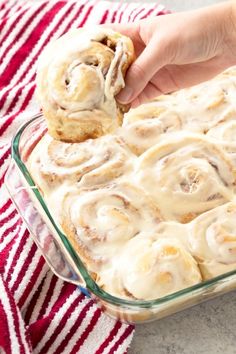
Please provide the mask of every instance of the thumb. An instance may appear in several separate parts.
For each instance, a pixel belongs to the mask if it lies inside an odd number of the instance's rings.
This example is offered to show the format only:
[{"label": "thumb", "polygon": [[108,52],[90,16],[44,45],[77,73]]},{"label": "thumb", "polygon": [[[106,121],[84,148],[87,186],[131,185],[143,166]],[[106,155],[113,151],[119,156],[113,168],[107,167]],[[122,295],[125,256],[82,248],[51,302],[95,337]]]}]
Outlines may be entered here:
[{"label": "thumb", "polygon": [[152,38],[143,51],[135,61],[131,65],[127,72],[125,79],[125,87],[116,97],[119,102],[124,104],[132,102],[143,90],[151,79],[157,71],[161,69],[164,65],[168,64],[168,59],[165,53],[166,49],[154,40]]}]

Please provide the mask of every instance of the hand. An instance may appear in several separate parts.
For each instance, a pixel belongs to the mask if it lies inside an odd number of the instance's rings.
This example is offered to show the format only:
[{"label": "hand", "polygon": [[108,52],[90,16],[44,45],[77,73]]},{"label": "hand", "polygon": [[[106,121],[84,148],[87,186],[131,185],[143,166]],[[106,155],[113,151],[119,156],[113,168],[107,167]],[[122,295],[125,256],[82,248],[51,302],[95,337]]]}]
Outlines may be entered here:
[{"label": "hand", "polygon": [[127,103],[131,102],[133,107],[145,102],[159,95],[169,93],[187,87],[194,85],[211,78],[228,67],[236,64],[236,13],[236,4],[232,1],[216,5],[193,11],[172,14],[144,20],[136,23],[126,24],[114,24],[109,26],[118,31],[130,37],[133,41],[137,58],[134,63],[130,66],[126,76],[126,85],[116,98],[122,103]]}]

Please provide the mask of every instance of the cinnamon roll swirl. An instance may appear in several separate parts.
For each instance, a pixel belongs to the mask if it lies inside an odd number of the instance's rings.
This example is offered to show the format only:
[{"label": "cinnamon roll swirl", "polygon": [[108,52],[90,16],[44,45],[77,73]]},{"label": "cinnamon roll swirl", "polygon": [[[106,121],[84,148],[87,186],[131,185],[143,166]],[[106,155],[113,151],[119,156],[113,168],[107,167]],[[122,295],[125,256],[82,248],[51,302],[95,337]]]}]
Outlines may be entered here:
[{"label": "cinnamon roll swirl", "polygon": [[117,255],[128,240],[133,238],[141,231],[155,227],[162,219],[158,208],[151,198],[145,196],[142,190],[127,183],[119,183],[106,187],[97,189],[83,190],[73,189],[66,194],[62,203],[61,208],[60,223],[63,230],[72,244],[74,248],[86,263],[89,269],[96,272],[105,262],[107,266],[107,262]]},{"label": "cinnamon roll swirl", "polygon": [[123,125],[119,132],[121,137],[136,155],[140,155],[149,148],[160,142],[163,137],[168,133],[180,130],[183,128],[183,123],[179,114],[168,106],[170,106],[167,98],[165,101],[161,101],[144,104],[135,109],[131,110],[125,115]]},{"label": "cinnamon roll swirl", "polygon": [[225,113],[222,117],[222,119],[211,127],[208,131],[207,134],[210,138],[213,138],[217,140],[219,144],[220,144],[233,160],[233,161],[236,166],[236,108],[234,108],[230,107]]},{"label": "cinnamon roll swirl", "polygon": [[222,74],[215,78],[207,82],[169,95],[161,96],[152,102],[142,105],[135,109],[131,109],[124,117],[123,126],[119,133],[135,154],[140,155],[149,148],[158,143],[165,137],[166,133],[183,130],[191,132],[201,133],[205,134],[213,127],[230,116],[236,116],[236,107],[234,103],[234,96],[236,89],[236,80],[228,74]]},{"label": "cinnamon roll swirl", "polygon": [[31,154],[27,162],[27,167],[37,185],[45,196],[59,186],[63,184],[69,185],[97,186],[110,182],[114,179],[124,174],[128,174],[134,161],[135,157],[126,147],[122,141],[117,137],[109,135],[104,136],[97,139],[90,139],[80,143],[66,143],[59,141],[53,139],[49,134],[45,134]]},{"label": "cinnamon roll swirl", "polygon": [[236,143],[236,110],[229,109],[226,113],[224,117],[207,132],[207,135],[214,138],[224,142],[235,143]]},{"label": "cinnamon roll swirl", "polygon": [[127,108],[117,103],[115,97],[124,85],[124,76],[134,57],[134,51],[132,41],[127,37],[103,27],[91,27],[72,30],[47,46],[39,60],[36,84],[38,97],[47,121],[49,132],[55,139],[67,142],[80,142],[90,138],[95,138],[113,131],[122,123],[123,113]]},{"label": "cinnamon roll swirl", "polygon": [[229,108],[225,113],[221,120],[217,123],[206,133],[208,137],[216,139],[217,143],[220,144],[225,151],[231,159],[236,167],[236,109]]},{"label": "cinnamon roll swirl", "polygon": [[236,269],[236,203],[228,203],[224,205],[207,212],[196,218],[189,226],[189,247],[191,252],[195,257],[199,263],[204,279],[208,279],[223,273]]},{"label": "cinnamon roll swirl", "polygon": [[101,274],[101,281],[103,281],[103,288],[108,292],[116,296],[126,298],[131,298],[139,300],[152,300],[162,297],[198,283],[202,280],[200,272],[197,263],[182,243],[176,238],[172,238],[164,237],[162,234],[149,232],[149,234],[143,233],[129,240],[119,258],[113,265],[110,271],[105,272]]},{"label": "cinnamon roll swirl", "polygon": [[168,140],[151,148],[147,151],[139,158],[136,179],[139,184],[156,199],[157,204],[161,206],[162,212],[166,220],[176,220],[182,223],[186,223],[190,221],[200,214],[225,203],[233,199],[234,195],[233,191],[236,181],[236,171],[231,161],[221,148],[201,135],[180,133],[170,135]]},{"label": "cinnamon roll swirl", "polygon": [[183,113],[189,125],[199,126],[202,133],[206,133],[210,128],[220,121],[221,121],[224,116],[226,111],[229,109],[235,110],[235,105],[236,77],[223,73],[210,80],[190,88],[179,91],[176,96],[176,100],[181,104]]}]

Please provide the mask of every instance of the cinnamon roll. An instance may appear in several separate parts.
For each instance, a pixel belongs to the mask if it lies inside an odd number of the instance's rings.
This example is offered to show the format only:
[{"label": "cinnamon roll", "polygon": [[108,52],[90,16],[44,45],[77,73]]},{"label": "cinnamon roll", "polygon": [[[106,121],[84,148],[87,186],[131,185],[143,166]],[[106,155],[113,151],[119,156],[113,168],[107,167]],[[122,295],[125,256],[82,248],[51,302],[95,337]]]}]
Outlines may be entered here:
[{"label": "cinnamon roll", "polygon": [[155,198],[157,204],[161,206],[162,212],[166,220],[176,220],[182,223],[186,223],[190,221],[200,214],[225,203],[233,199],[234,195],[233,191],[236,181],[236,171],[231,161],[220,147],[203,136],[196,134],[190,134],[178,133],[170,135],[168,140],[151,148],[140,157],[138,162],[136,174],[136,182],[141,186]]},{"label": "cinnamon roll", "polygon": [[234,203],[228,203],[205,213],[195,219],[189,226],[189,247],[191,252],[195,257],[199,263],[204,279],[208,279],[223,273],[236,269],[236,204]]},{"label": "cinnamon roll", "polygon": [[168,106],[170,106],[168,100],[163,102],[161,101],[144,104],[135,109],[131,110],[125,115],[123,125],[119,132],[121,137],[136,155],[141,155],[145,151],[159,142],[167,133],[181,130],[183,126],[181,116],[175,111]]},{"label": "cinnamon roll", "polygon": [[233,109],[229,108],[225,113],[221,120],[217,123],[207,132],[207,136],[216,139],[217,143],[221,145],[228,155],[232,160],[235,166],[236,166],[236,109]]},{"label": "cinnamon roll", "polygon": [[217,77],[207,82],[169,95],[161,96],[152,102],[142,105],[135,109],[131,109],[124,117],[123,126],[120,131],[120,135],[129,146],[135,154],[140,155],[149,148],[158,143],[164,138],[167,133],[183,130],[191,132],[201,133],[205,134],[213,127],[224,120],[229,116],[236,116],[236,107],[234,103],[234,96],[236,89],[236,80],[229,75],[222,74]]},{"label": "cinnamon roll", "polygon": [[136,236],[140,231],[154,228],[162,219],[159,210],[155,203],[138,188],[133,186],[127,182],[123,183],[117,183],[110,186],[97,189],[83,190],[73,189],[66,193],[61,206],[61,213],[59,222],[64,232],[67,236],[74,248],[86,263],[89,269],[96,272],[103,264],[107,264],[112,257],[116,257],[126,242]]},{"label": "cinnamon roll", "polygon": [[171,238],[165,237],[157,232],[153,233],[149,231],[149,234],[142,233],[128,241],[120,256],[111,269],[101,274],[101,281],[103,281],[103,288],[109,293],[118,297],[129,298],[139,300],[152,300],[162,297],[198,283],[202,280],[200,272],[197,263],[182,243],[176,238]]},{"label": "cinnamon roll", "polygon": [[193,131],[194,131],[206,134],[210,128],[223,119],[226,112],[230,109],[235,111],[235,98],[236,84],[235,67],[227,72],[223,73],[208,81],[192,87],[178,91],[175,94],[174,100],[177,102],[179,111],[186,127]]},{"label": "cinnamon roll", "polygon": [[233,143],[236,142],[236,110],[228,110],[225,116],[207,132],[207,135],[221,141]]},{"label": "cinnamon roll", "polygon": [[131,169],[132,163],[134,163],[135,156],[130,152],[119,138],[111,135],[107,135],[96,139],[90,139],[80,143],[66,143],[59,141],[53,139],[49,134],[45,134],[31,154],[27,162],[27,167],[37,185],[45,196],[62,184],[73,185],[93,186],[98,186],[109,182],[125,173],[127,175]]},{"label": "cinnamon roll", "polygon": [[80,142],[90,138],[96,138],[102,135],[112,132],[122,123],[123,113],[128,108],[117,103],[115,97],[124,85],[124,76],[134,57],[134,51],[132,41],[127,37],[106,28],[93,26],[86,28],[74,29],[48,45],[42,54],[39,60],[36,84],[37,84],[37,94],[47,122],[50,135],[56,139],[68,142]]}]

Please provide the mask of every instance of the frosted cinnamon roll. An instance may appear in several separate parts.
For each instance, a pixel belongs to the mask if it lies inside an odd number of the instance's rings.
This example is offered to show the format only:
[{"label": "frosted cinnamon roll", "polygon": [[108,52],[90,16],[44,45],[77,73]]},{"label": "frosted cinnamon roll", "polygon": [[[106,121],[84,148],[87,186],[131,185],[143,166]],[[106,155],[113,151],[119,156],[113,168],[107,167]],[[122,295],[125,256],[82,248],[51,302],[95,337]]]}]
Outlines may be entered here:
[{"label": "frosted cinnamon roll", "polygon": [[229,155],[229,156],[232,160],[235,166],[236,166],[236,109],[230,109],[226,112],[225,116],[208,131],[207,136],[216,139],[216,140],[223,148]]},{"label": "frosted cinnamon roll", "polygon": [[178,133],[169,136],[168,140],[151,148],[140,157],[137,166],[136,179],[139,184],[156,199],[157,204],[161,206],[162,212],[166,220],[176,220],[182,223],[186,223],[190,221],[200,214],[233,199],[234,195],[233,191],[236,181],[236,171],[231,161],[222,149],[212,142],[207,140],[203,135]]},{"label": "frosted cinnamon roll", "polygon": [[190,129],[196,131],[203,133],[207,133],[209,129],[217,123],[222,120],[229,108],[235,109],[235,105],[236,77],[229,73],[223,73],[208,81],[192,87],[178,91],[175,95],[175,99],[178,103],[178,106],[181,111],[182,118]]},{"label": "frosted cinnamon roll", "polygon": [[189,226],[189,245],[191,252],[195,257],[198,260],[204,279],[208,279],[223,273],[236,269],[236,203],[228,203],[224,205],[207,212],[195,219]]},{"label": "frosted cinnamon roll", "polygon": [[49,134],[46,134],[40,141],[34,149],[27,162],[28,169],[37,185],[45,196],[59,186],[63,184],[71,185],[96,186],[111,182],[115,178],[119,177],[125,173],[128,174],[134,161],[135,157],[126,147],[118,137],[107,135],[97,139],[90,139],[81,143],[66,143],[59,141],[53,139]]},{"label": "frosted cinnamon roll", "polygon": [[142,120],[158,118],[164,113],[168,111],[173,112],[175,107],[177,103],[175,102],[174,101],[172,95],[167,95],[165,96],[160,96],[158,100],[154,100],[154,101],[147,103],[141,105],[136,108],[130,109],[130,111],[125,114],[124,119],[123,125],[128,125],[136,122]]},{"label": "frosted cinnamon roll", "polygon": [[158,208],[149,197],[145,196],[142,190],[133,186],[128,183],[123,183],[115,184],[111,186],[92,190],[71,190],[65,196],[61,206],[61,213],[59,221],[63,230],[72,244],[74,248],[86,263],[90,270],[97,271],[105,262],[105,264],[118,254],[127,241],[133,238],[141,231],[155,227],[162,219]]},{"label": "frosted cinnamon roll", "polygon": [[140,155],[149,148],[161,141],[161,139],[165,137],[166,133],[177,131],[182,129],[183,125],[180,115],[175,111],[170,108],[168,102],[167,101],[163,102],[154,102],[142,105],[137,108],[130,111],[125,115],[123,125],[119,132],[119,134],[121,137],[136,155]]},{"label": "frosted cinnamon roll", "polygon": [[212,137],[225,142],[234,143],[236,142],[236,106],[235,109],[231,108],[228,109],[225,113],[221,120],[211,127],[207,133],[208,136]]},{"label": "frosted cinnamon roll", "polygon": [[132,41],[128,38],[107,28],[93,26],[86,28],[74,29],[48,45],[39,59],[37,77],[37,94],[48,124],[49,133],[56,139],[68,142],[79,142],[91,138],[96,138],[102,135],[112,132],[122,123],[123,113],[128,108],[117,103],[115,97],[124,85],[124,76],[134,57],[134,51]]},{"label": "frosted cinnamon roll", "polygon": [[230,67],[224,71],[221,75],[225,76],[225,77],[229,76],[235,80],[236,80],[236,66],[231,66],[233,67]]},{"label": "frosted cinnamon roll", "polygon": [[234,97],[236,89],[236,81],[229,75],[222,74],[215,78],[205,83],[168,95],[162,96],[150,103],[145,104],[135,109],[131,109],[125,116],[120,134],[135,154],[140,155],[149,148],[158,143],[164,138],[166,133],[182,130],[199,133],[207,133],[210,129],[230,115],[235,115],[236,109],[234,102]]},{"label": "frosted cinnamon roll", "polygon": [[148,232],[150,234],[142,233],[128,241],[121,255],[111,270],[101,274],[101,280],[103,280],[103,286],[106,291],[111,294],[120,297],[141,300],[152,300],[162,297],[198,283],[202,280],[200,272],[197,263],[181,242],[176,238],[163,237],[162,234]]}]

